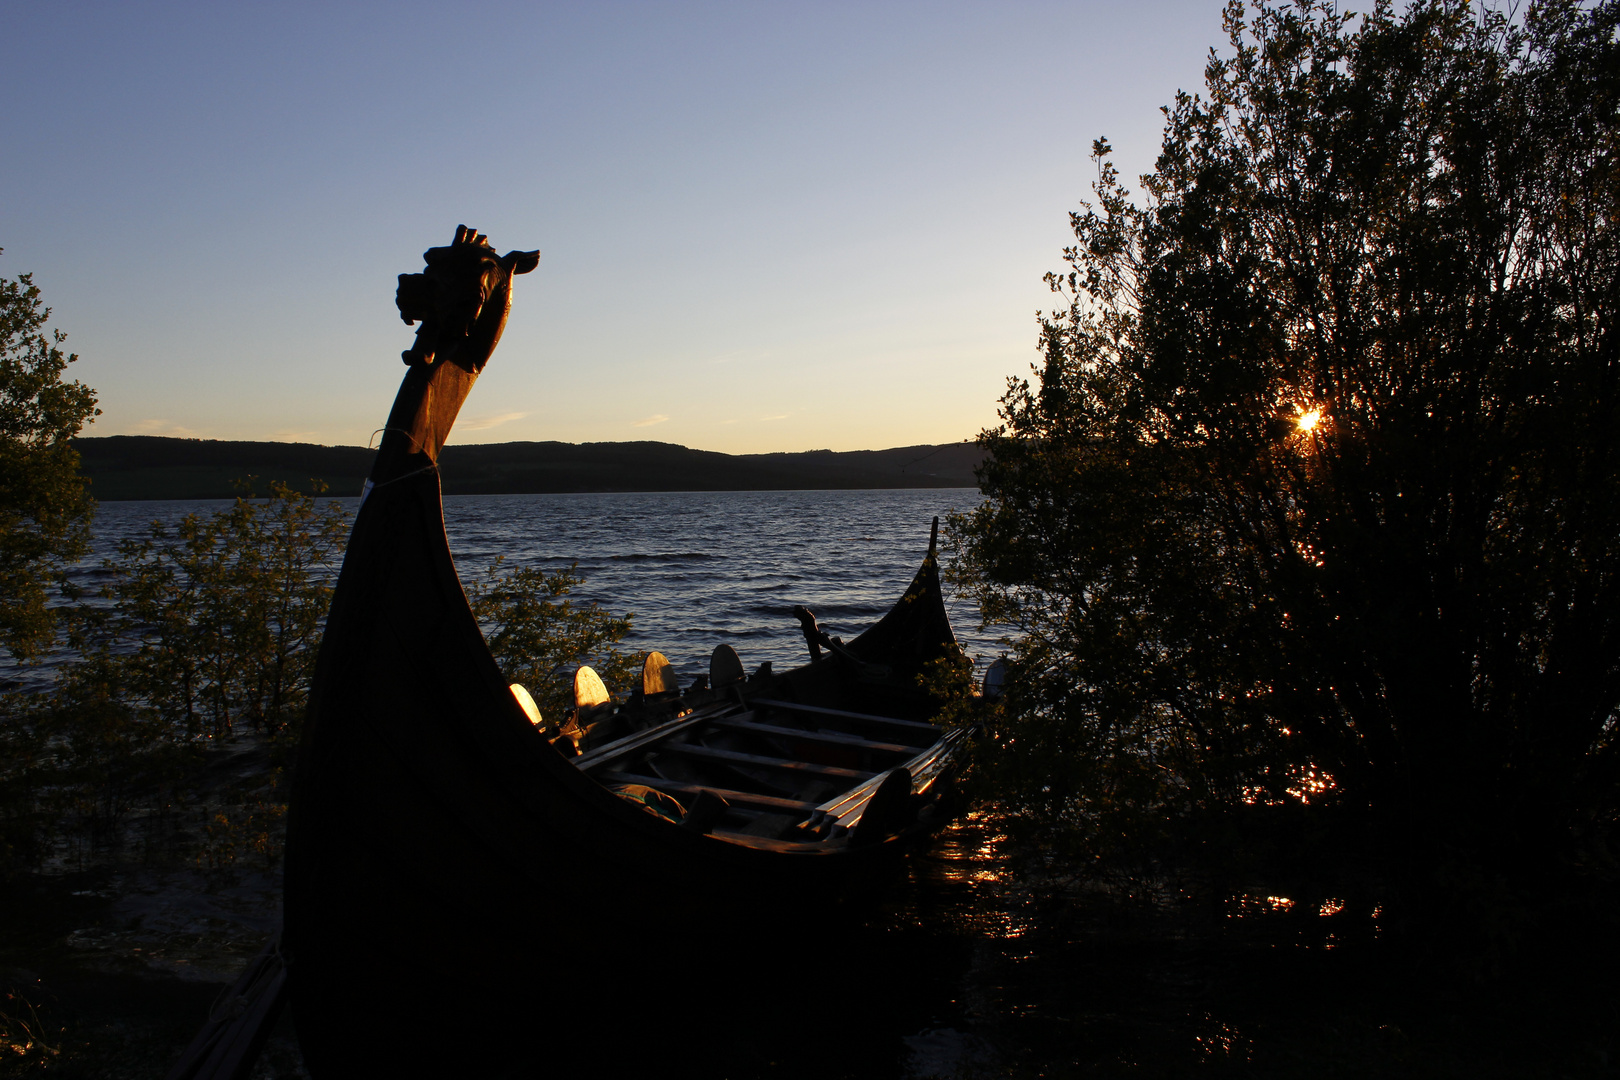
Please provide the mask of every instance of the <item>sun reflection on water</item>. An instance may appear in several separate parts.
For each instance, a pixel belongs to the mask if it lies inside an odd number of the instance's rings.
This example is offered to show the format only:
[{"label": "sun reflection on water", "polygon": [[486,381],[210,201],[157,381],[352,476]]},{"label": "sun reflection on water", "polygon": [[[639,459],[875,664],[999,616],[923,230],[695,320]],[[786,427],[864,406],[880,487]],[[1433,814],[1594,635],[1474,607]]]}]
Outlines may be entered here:
[{"label": "sun reflection on water", "polygon": [[906,903],[922,921],[973,937],[995,940],[1022,937],[1033,925],[1024,911],[1028,899],[1012,867],[1013,842],[995,815],[978,810],[963,816],[945,829],[930,850],[912,862],[911,876],[913,881]]},{"label": "sun reflection on water", "polygon": [[1253,1040],[1243,1036],[1239,1030],[1229,1023],[1215,1020],[1206,1012],[1202,1021],[1214,1025],[1204,1032],[1194,1036],[1201,1052],[1207,1057],[1243,1061],[1251,1061],[1253,1054]]},{"label": "sun reflection on water", "polygon": [[1308,764],[1304,766],[1292,766],[1287,769],[1287,774],[1292,783],[1285,791],[1290,796],[1307,805],[1314,800],[1320,801],[1322,797],[1336,789],[1336,780],[1332,775],[1314,764]]},{"label": "sun reflection on water", "polygon": [[1270,895],[1262,896],[1246,893],[1240,893],[1229,897],[1226,903],[1226,918],[1242,918],[1255,915],[1282,914],[1291,911],[1295,906],[1295,900],[1286,896]]},{"label": "sun reflection on water", "polygon": [[967,815],[945,830],[934,848],[913,860],[903,901],[889,913],[889,926],[913,936],[918,955],[956,956],[930,987],[937,999],[902,1032],[898,1077],[913,1080],[929,1077],[1011,1075],[1010,1065],[1033,1066],[1025,1075],[1078,1075],[1089,1066],[1123,1066],[1155,1075],[1185,1075],[1188,1068],[1242,1069],[1257,1059],[1262,1036],[1241,1008],[1256,1008],[1255,988],[1234,972],[1281,957],[1352,950],[1377,937],[1382,908],[1369,910],[1357,901],[1258,879],[1211,906],[1193,883],[1160,880],[1085,878],[1062,872],[1046,850],[1031,844],[994,809]]}]

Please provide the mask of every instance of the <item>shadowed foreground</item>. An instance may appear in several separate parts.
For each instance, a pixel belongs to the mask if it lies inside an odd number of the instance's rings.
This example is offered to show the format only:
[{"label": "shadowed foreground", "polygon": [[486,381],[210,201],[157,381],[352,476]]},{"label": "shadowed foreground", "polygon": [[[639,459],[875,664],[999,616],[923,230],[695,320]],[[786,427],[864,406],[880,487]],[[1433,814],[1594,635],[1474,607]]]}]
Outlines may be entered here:
[{"label": "shadowed foreground", "polygon": [[[1537,960],[1483,983],[1392,942],[1374,919],[1290,908],[1263,886],[1220,905],[1192,904],[1171,890],[1153,896],[1061,888],[1030,873],[1029,855],[999,833],[994,817],[976,816],[951,828],[933,852],[916,859],[889,907],[839,942],[822,942],[816,970],[771,969],[768,955],[799,956],[804,943],[757,941],[756,967],[747,978],[706,986],[684,978],[672,955],[645,955],[640,965],[578,978],[550,977],[556,1007],[527,1026],[528,1059],[512,1074],[599,1075],[606,1068],[654,1068],[663,1074],[743,1078],[857,1078],[1250,1075],[1273,1076],[1602,1076],[1614,1071],[1620,993],[1599,977],[1615,960],[1613,927],[1566,930],[1525,947],[1526,956],[1583,960],[1573,977]],[[0,1076],[162,1077],[185,1046],[224,981],[258,944],[244,898],[274,881],[193,878],[190,902],[176,879],[164,904],[139,896],[153,877],[104,870],[13,883],[5,892],[0,966],[17,996],[6,1000]],[[290,1025],[284,1017],[255,1076],[304,1076]],[[420,1020],[435,1025],[449,1000],[477,988],[423,985]],[[17,1053],[27,1027],[37,1028],[50,1048]],[[203,913],[189,925],[174,919],[177,906]],[[175,976],[187,955],[201,978]],[[810,997],[815,1007],[784,1009],[785,1002]]]}]

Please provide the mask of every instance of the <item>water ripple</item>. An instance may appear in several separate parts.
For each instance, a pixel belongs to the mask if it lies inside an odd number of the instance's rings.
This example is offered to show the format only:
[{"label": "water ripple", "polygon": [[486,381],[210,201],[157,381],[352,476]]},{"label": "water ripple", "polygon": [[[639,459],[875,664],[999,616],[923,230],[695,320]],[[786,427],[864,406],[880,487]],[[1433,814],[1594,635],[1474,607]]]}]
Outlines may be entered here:
[{"label": "water ripple", "polygon": [[[750,669],[767,660],[779,668],[806,660],[804,641],[790,607],[799,603],[813,610],[827,631],[850,639],[880,617],[904,591],[926,552],[931,517],[971,506],[980,498],[974,489],[911,489],[867,491],[654,493],[458,496],[445,498],[446,530],[464,582],[480,577],[498,556],[507,567],[576,568],[587,580],[574,595],[618,614],[635,613],[630,647],[664,651],[685,679],[706,671],[709,653],[721,641],[745,642],[742,659]],[[231,504],[229,500],[102,502],[94,523],[94,552],[73,575],[92,592],[102,584],[101,558],[114,554],[120,541],[146,537],[154,520],[172,525],[188,514],[208,515]],[[949,606],[959,636],[973,654],[994,654],[993,644],[975,631],[975,611],[955,599]],[[25,673],[29,681],[46,676],[49,667]],[[352,513],[358,500],[340,499]]]}]

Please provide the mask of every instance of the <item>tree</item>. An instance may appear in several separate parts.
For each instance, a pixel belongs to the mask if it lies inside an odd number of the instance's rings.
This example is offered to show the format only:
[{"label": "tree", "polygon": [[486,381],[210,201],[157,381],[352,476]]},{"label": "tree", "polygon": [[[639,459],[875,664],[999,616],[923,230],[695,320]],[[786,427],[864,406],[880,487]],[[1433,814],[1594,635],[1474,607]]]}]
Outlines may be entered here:
[{"label": "tree", "polygon": [[[189,514],[170,527],[154,521],[146,537],[126,541],[102,565],[102,585],[94,601],[65,607],[64,661],[50,693],[8,696],[0,717],[0,871],[34,864],[63,838],[85,850],[116,847],[125,838],[132,811],[143,808],[149,850],[163,849],[174,841],[175,808],[194,804],[202,779],[203,750],[250,729],[270,743],[264,771],[238,775],[240,806],[214,807],[205,824],[200,859],[217,869],[251,847],[268,861],[280,847],[273,826],[283,809],[276,768],[285,750],[297,745],[313,671],[350,516],[339,502],[318,503],[325,484],[315,480],[309,495],[272,481],[267,499],[257,499],[249,476],[236,502],[207,515]],[[557,722],[572,705],[572,667],[587,662],[596,665],[611,686],[626,687],[638,676],[641,657],[618,649],[632,622],[568,597],[584,579],[573,570],[509,569],[497,558],[483,581],[469,582],[468,593],[503,671],[532,690],[546,716]]]},{"label": "tree", "polygon": [[242,723],[288,747],[296,743],[339,555],[350,519],[340,503],[317,504],[325,482],[313,481],[310,495],[272,481],[268,499],[256,499],[251,476],[239,484],[245,495],[209,516],[189,514],[171,528],[154,522],[147,538],[122,542],[117,557],[102,562],[106,579],[99,604],[81,605],[70,613],[69,645],[79,656],[59,680],[58,699],[111,698],[150,719],[161,738],[182,743],[225,737]]},{"label": "tree", "polygon": [[[273,481],[268,499],[254,499],[248,477],[244,497],[209,515],[190,514],[171,527],[154,522],[147,537],[123,542],[115,557],[102,560],[103,585],[96,600],[64,609],[66,655],[50,693],[7,702],[0,740],[0,869],[37,860],[57,836],[88,843],[91,848],[117,847],[132,810],[144,806],[148,843],[173,825],[172,807],[185,804],[207,747],[247,727],[268,738],[266,765],[275,765],[297,742],[322,626],[349,517],[339,502],[318,505],[319,480],[307,496]],[[275,771],[239,778],[255,790],[258,820],[274,812]],[[235,838],[229,817],[208,825],[210,859],[217,863]]]},{"label": "tree", "polygon": [[86,421],[99,414],[94,391],[77,381],[63,382],[63,372],[78,357],[61,352],[65,333],[45,330],[51,311],[41,305],[39,290],[28,273],[13,279],[0,278],[0,642],[16,659],[35,659],[52,642],[54,623],[48,603],[51,587],[63,565],[81,557],[87,551],[89,523],[93,509],[72,440]]},{"label": "tree", "polygon": [[631,630],[633,614],[615,617],[594,604],[579,604],[568,595],[586,580],[573,567],[548,573],[540,567],[505,568],[504,557],[498,557],[488,566],[484,582],[468,582],[469,601],[476,616],[485,627],[491,652],[508,680],[524,684],[546,720],[558,723],[573,706],[573,671],[583,663],[595,666],[609,688],[618,687],[621,694],[632,684],[639,686],[641,653],[624,653],[617,646]]},{"label": "tree", "polygon": [[983,507],[956,520],[958,578],[976,594],[986,619],[1015,631],[1015,681],[987,767],[1015,811],[1078,835],[1092,852],[1212,835],[1271,806],[1328,808],[1347,820],[1413,901],[1478,898],[1578,857],[1578,836],[1614,822],[1620,763],[1620,416],[1620,46],[1620,4],[1539,0],[1519,19],[1454,0],[1420,0],[1398,15],[1385,0],[1359,18],[1311,0],[1286,8],[1227,6],[1230,55],[1210,54],[1204,96],[1177,95],[1141,207],[1132,202],[1098,140],[1096,200],[1071,216],[1076,242],[1049,283],[1064,305],[1041,319],[1043,361],[1034,384],[1014,379],[1002,403],[1002,426],[984,433]]}]

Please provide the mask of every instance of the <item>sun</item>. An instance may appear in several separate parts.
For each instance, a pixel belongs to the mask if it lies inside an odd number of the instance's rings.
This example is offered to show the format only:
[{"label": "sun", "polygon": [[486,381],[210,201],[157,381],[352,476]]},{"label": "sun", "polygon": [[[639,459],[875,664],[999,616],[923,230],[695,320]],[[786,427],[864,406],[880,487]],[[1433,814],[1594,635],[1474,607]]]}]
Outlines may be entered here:
[{"label": "sun", "polygon": [[1297,420],[1297,425],[1300,431],[1307,433],[1313,432],[1321,422],[1322,416],[1320,409],[1313,409],[1301,414]]}]

